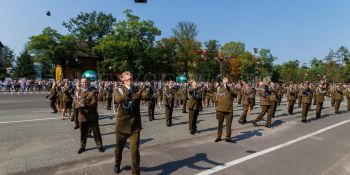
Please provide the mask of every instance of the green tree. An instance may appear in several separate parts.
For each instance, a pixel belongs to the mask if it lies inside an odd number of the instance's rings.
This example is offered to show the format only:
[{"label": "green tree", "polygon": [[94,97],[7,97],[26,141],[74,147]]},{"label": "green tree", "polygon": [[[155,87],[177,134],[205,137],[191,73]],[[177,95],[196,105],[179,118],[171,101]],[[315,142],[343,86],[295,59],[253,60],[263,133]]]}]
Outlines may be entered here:
[{"label": "green tree", "polygon": [[226,42],[220,50],[221,56],[221,63],[222,65],[221,70],[221,74],[230,74],[233,78],[235,80],[239,80],[237,79],[241,78],[241,71],[242,69],[240,68],[242,60],[242,58],[239,58],[240,55],[245,52],[245,44],[241,42],[236,42],[232,41],[227,43]]},{"label": "green tree", "polygon": [[281,79],[285,82],[293,81],[295,82],[299,82],[301,81],[299,76],[296,75],[298,75],[300,63],[299,60],[292,60],[290,61],[289,61],[280,65],[279,74]]},{"label": "green tree", "polygon": [[226,43],[225,43],[223,47],[221,49],[221,56],[224,58],[229,59],[233,59],[237,58],[240,54],[244,53],[245,49],[245,44],[242,42],[232,42],[234,41]]},{"label": "green tree", "polygon": [[2,54],[2,60],[0,62],[1,63],[0,66],[0,79],[4,79],[6,76],[6,68],[12,68],[13,66],[15,55],[14,56],[14,51],[6,45],[3,47]]},{"label": "green tree", "polygon": [[271,53],[270,49],[260,49],[259,54],[257,59],[257,63],[260,68],[259,67],[261,78],[264,78],[271,77],[273,70],[273,63],[276,59],[277,61],[277,57],[273,56]]},{"label": "green tree", "polygon": [[94,48],[94,52],[99,53],[104,59],[99,70],[100,71],[106,67],[111,67],[111,70],[118,72],[125,70],[129,70],[135,72],[141,73],[141,74],[155,71],[150,64],[154,62],[154,54],[155,50],[154,47],[155,37],[160,35],[161,31],[156,27],[154,26],[154,22],[150,20],[142,20],[137,16],[133,15],[131,10],[124,11],[127,18],[126,20],[118,21],[115,26],[115,28],[112,33],[101,39],[99,45]]},{"label": "green tree", "polygon": [[36,36],[32,36],[27,44],[26,49],[29,53],[33,55],[34,61],[43,64],[43,75],[50,75],[52,71],[52,64],[58,64],[62,66],[64,71],[67,65],[72,65],[76,58],[79,54],[78,50],[79,44],[73,35],[61,35],[55,30],[47,26],[42,32],[42,33]]},{"label": "green tree", "polygon": [[180,21],[175,27],[172,31],[173,31],[173,36],[176,40],[177,38],[178,46],[176,52],[178,63],[177,63],[179,68],[180,69],[175,72],[181,73],[185,73],[186,74],[191,78],[198,78],[200,75],[199,71],[200,67],[199,66],[200,56],[198,53],[201,49],[201,43],[195,39],[198,33],[198,32],[196,24],[192,22]]},{"label": "green tree", "polygon": [[81,53],[92,55],[92,50],[98,43],[100,39],[107,35],[111,33],[116,20],[111,14],[106,14],[102,12],[97,13],[95,10],[91,13],[81,13],[76,17],[71,19],[67,22],[63,22],[63,26],[67,28],[71,35],[72,35],[78,40],[79,44],[79,48]]},{"label": "green tree", "polygon": [[17,59],[17,65],[15,68],[14,73],[14,77],[18,78],[22,78],[23,77],[29,79],[33,79],[35,74],[34,65],[33,59],[28,52],[29,51],[24,51]]},{"label": "green tree", "polygon": [[12,69],[13,65],[13,64],[15,60],[15,55],[13,50],[6,45],[5,45],[3,49],[2,57],[2,61],[1,61],[3,65],[2,65],[4,68],[11,67]]},{"label": "green tree", "polygon": [[200,70],[200,74],[204,76],[204,79],[215,79],[218,74],[220,74],[220,66],[221,66],[219,62],[216,58],[219,52],[220,46],[217,40],[210,40],[204,43],[206,53],[204,54],[200,66],[199,64]]},{"label": "green tree", "polygon": [[177,63],[176,51],[178,46],[177,40],[176,39],[171,37],[172,38],[163,38],[156,42],[156,59],[153,65],[156,66],[153,68],[159,72],[157,73],[163,74],[167,73],[171,74],[175,74],[178,73],[177,70],[179,70],[179,66]]}]

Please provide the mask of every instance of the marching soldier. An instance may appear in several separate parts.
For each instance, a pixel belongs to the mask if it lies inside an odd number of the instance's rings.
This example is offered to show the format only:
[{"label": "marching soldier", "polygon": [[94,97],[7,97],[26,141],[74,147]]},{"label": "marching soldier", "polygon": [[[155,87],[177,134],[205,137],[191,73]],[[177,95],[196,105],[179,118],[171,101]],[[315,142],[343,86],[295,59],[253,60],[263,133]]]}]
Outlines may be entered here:
[{"label": "marching soldier", "polygon": [[303,86],[301,83],[298,87],[298,107],[300,108],[301,107],[302,99],[303,94],[302,93]]},{"label": "marching soldier", "polygon": [[275,118],[275,113],[278,103],[278,98],[279,100],[278,93],[278,89],[276,87],[275,83],[271,81],[272,82],[269,82],[270,99],[270,103],[272,110],[271,108],[272,112],[272,118]]},{"label": "marching soldier", "polygon": [[158,96],[157,100],[158,104],[158,108],[161,109],[161,103],[163,100],[163,86],[161,81],[157,83],[157,98]]},{"label": "marching soldier", "polygon": [[334,90],[334,103],[335,113],[338,114],[340,113],[339,110],[341,102],[343,99],[343,93],[342,89],[341,84],[340,84],[336,85],[336,86]]},{"label": "marching soldier", "polygon": [[151,82],[150,83],[150,87],[148,89],[149,98],[148,101],[148,113],[149,121],[155,120],[154,115],[155,108],[157,97],[157,92],[153,81]]},{"label": "marching soldier", "polygon": [[256,90],[254,86],[253,88],[251,84],[248,84],[249,88],[250,86],[251,91],[252,92],[248,94],[249,101],[249,105],[248,112],[250,114],[252,114],[254,110],[255,102]]},{"label": "marching soldier", "polygon": [[322,82],[320,82],[319,86],[315,89],[315,93],[316,109],[316,117],[317,119],[321,118],[321,111],[323,107],[323,103],[325,99],[325,97],[327,93],[326,85]]},{"label": "marching soldier", "polygon": [[214,96],[215,90],[215,85],[213,79],[208,85],[207,89],[206,98],[207,106],[211,105],[210,104],[210,100],[212,102],[215,107],[215,102],[214,98],[215,94]]},{"label": "marching soldier", "polygon": [[194,135],[194,134],[199,132],[197,129],[197,121],[199,113],[201,100],[202,100],[201,95],[202,97],[202,91],[200,86],[198,86],[196,81],[194,79],[191,83],[191,88],[189,88],[188,92],[189,100],[188,104],[189,108],[189,128],[190,134]]},{"label": "marching soldier", "polygon": [[257,118],[252,121],[252,124],[256,126],[258,126],[257,123],[258,122],[263,118],[266,113],[267,113],[267,119],[264,127],[271,128],[272,118],[273,111],[272,110],[270,99],[271,92],[269,90],[269,86],[264,84],[263,82],[259,82],[259,85],[258,94],[260,98],[260,102],[261,112],[257,117]]},{"label": "marching soldier", "polygon": [[114,102],[118,107],[116,117],[116,140],[115,159],[115,163],[114,170],[116,174],[120,173],[121,171],[120,167],[122,158],[122,153],[128,138],[130,139],[130,143],[132,160],[132,175],[140,175],[140,170],[139,166],[140,162],[140,154],[139,150],[141,125],[141,121],[140,106],[141,100],[147,100],[148,96],[147,91],[143,88],[139,88],[133,85],[132,84],[132,72],[126,71],[121,74],[120,78],[123,83],[123,85],[117,88],[115,94]]},{"label": "marching soldier", "polygon": [[249,96],[252,92],[251,88],[250,88],[246,82],[242,82],[241,95],[241,104],[243,108],[243,110],[240,116],[240,118],[238,122],[241,124],[243,124],[247,122],[246,117],[248,112],[249,106]]},{"label": "marching soldier", "polygon": [[310,87],[310,85],[308,81],[305,81],[304,83],[304,87],[301,92],[302,94],[302,117],[301,121],[304,123],[308,122],[307,121],[307,116],[309,109],[310,111],[310,107],[312,100],[312,91]]},{"label": "marching soldier", "polygon": [[240,83],[237,83],[236,85],[237,99],[237,103],[240,104],[241,104],[241,96],[242,98],[241,93],[241,89],[242,87]]},{"label": "marching soldier", "polygon": [[350,84],[348,85],[347,86],[345,90],[345,95],[347,99],[347,110],[350,111]]},{"label": "marching soldier", "polygon": [[64,120],[67,114],[67,110],[69,110],[69,118],[73,117],[72,116],[72,103],[73,101],[72,96],[74,91],[72,87],[70,86],[68,81],[66,82],[65,82],[63,87],[62,88],[62,106],[62,114],[61,119]]},{"label": "marching soldier", "polygon": [[187,113],[186,110],[187,103],[188,97],[188,91],[187,84],[183,84],[179,91],[182,105],[182,113]]},{"label": "marching soldier", "polygon": [[287,89],[287,93],[288,107],[288,113],[289,115],[293,115],[294,105],[297,98],[297,93],[298,93],[294,87],[292,86],[294,86],[292,82],[291,83],[290,81],[289,86]]},{"label": "marching soldier", "polygon": [[50,91],[50,95],[46,96],[46,99],[47,97],[50,101],[50,106],[53,110],[52,114],[53,113],[57,113],[56,100],[57,102],[57,92],[56,83],[54,82],[52,87]]},{"label": "marching soldier", "polygon": [[107,110],[111,110],[112,105],[113,91],[113,84],[111,83],[109,83],[106,88],[107,96]]},{"label": "marching soldier", "polygon": [[335,85],[332,85],[330,89],[330,90],[329,94],[330,92],[331,102],[331,106],[334,107],[335,105]]},{"label": "marching soldier", "polygon": [[95,142],[100,152],[104,152],[104,150],[98,122],[98,118],[97,105],[98,102],[97,91],[90,87],[90,83],[88,78],[82,78],[81,81],[81,90],[79,91],[78,98],[77,97],[78,104],[76,107],[79,111],[78,118],[81,136],[80,143],[81,141],[81,146],[79,150],[78,149],[78,154],[80,154],[85,151],[87,136],[88,131],[89,127],[92,130],[94,137]]},{"label": "marching soldier", "polygon": [[174,105],[175,100],[176,90],[174,88],[174,81],[171,80],[167,83],[169,84],[165,87],[164,88],[163,94],[163,98],[165,110],[166,120],[166,124],[168,127],[172,126],[172,117]]},{"label": "marching soldier", "polygon": [[223,125],[224,120],[226,119],[226,134],[225,141],[230,143],[231,139],[231,130],[233,115],[233,101],[237,94],[234,89],[234,88],[229,86],[229,80],[227,77],[223,77],[222,85],[219,85],[216,95],[216,117],[218,121],[218,130],[217,137],[215,141],[216,142],[217,142],[221,141],[221,137],[222,133]]},{"label": "marching soldier", "polygon": [[77,103],[77,99],[79,95],[81,87],[80,89],[80,82],[78,82],[77,81],[76,86],[74,90],[74,94],[72,108],[73,106],[73,117],[74,125],[75,123],[74,129],[78,129],[79,128],[79,124],[78,117],[79,111],[77,107],[80,106]]}]

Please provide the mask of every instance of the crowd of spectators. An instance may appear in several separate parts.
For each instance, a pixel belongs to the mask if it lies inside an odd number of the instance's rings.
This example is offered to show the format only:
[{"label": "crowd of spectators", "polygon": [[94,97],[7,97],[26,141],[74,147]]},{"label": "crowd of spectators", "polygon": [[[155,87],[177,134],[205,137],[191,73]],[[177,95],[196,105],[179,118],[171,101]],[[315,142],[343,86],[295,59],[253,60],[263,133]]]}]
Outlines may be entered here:
[{"label": "crowd of spectators", "polygon": [[52,81],[46,80],[3,80],[5,81],[0,80],[0,91],[3,92],[36,92],[49,91],[52,85]]}]

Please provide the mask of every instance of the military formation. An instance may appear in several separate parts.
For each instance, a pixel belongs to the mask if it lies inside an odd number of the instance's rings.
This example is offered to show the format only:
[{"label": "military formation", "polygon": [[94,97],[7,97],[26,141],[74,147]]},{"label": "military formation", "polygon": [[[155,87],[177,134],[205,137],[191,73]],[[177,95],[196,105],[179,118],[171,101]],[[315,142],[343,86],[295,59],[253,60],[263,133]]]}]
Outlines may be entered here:
[{"label": "military formation", "polygon": [[[50,106],[55,114],[60,112],[62,120],[69,119],[74,122],[74,129],[80,128],[81,133],[79,154],[84,152],[87,138],[93,136],[97,147],[100,152],[104,152],[98,121],[99,117],[97,108],[102,108],[108,110],[113,110],[116,114],[116,141],[114,170],[116,174],[120,173],[122,154],[126,141],[130,140],[132,160],[132,174],[140,174],[140,156],[139,147],[140,143],[141,121],[140,107],[144,104],[148,106],[148,121],[156,120],[154,113],[156,107],[165,111],[165,124],[168,128],[173,126],[173,114],[174,108],[178,108],[184,113],[188,113],[188,131],[192,136],[199,132],[197,125],[197,120],[203,107],[213,106],[216,111],[216,118],[218,123],[217,136],[214,141],[218,142],[222,141],[231,142],[231,130],[233,118],[233,103],[240,104],[243,109],[238,121],[241,125],[248,123],[247,116],[253,114],[259,114],[250,122],[256,126],[266,116],[264,127],[271,128],[276,111],[280,106],[283,95],[287,100],[287,109],[281,109],[287,111],[289,115],[294,115],[294,108],[301,107],[301,122],[308,123],[308,113],[312,105],[316,105],[316,119],[322,118],[323,101],[330,99],[335,115],[340,112],[339,108],[343,100],[347,98],[347,110],[350,111],[350,85],[338,83],[329,83],[323,79],[316,83],[305,81],[299,84],[292,82],[283,83],[279,82],[264,82],[250,83],[243,81],[236,83],[230,81],[229,77],[224,77],[219,81],[200,82],[193,80],[186,83],[177,83],[172,80],[164,82],[159,81],[143,82],[134,82],[132,72],[126,71],[120,75],[121,82],[89,82],[89,78],[83,78],[79,81],[75,82],[66,81],[53,83],[50,93],[47,97],[50,101]],[[260,103],[260,111],[253,111],[255,104]],[[221,137],[225,120],[226,130],[224,138]]]}]

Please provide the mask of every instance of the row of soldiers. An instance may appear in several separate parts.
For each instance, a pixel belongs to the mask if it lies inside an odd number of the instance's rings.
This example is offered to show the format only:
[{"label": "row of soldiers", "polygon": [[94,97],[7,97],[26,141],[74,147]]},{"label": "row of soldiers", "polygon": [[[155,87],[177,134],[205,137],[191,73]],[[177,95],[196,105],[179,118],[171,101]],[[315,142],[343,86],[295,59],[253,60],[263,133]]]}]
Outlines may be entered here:
[{"label": "row of soldiers", "polygon": [[[311,84],[307,81],[302,84],[296,84],[291,82],[285,85],[272,82],[266,83],[260,82],[255,85],[244,82],[235,84],[229,82],[228,78],[224,78],[222,82],[218,82],[200,83],[194,80],[186,84],[179,85],[173,81],[169,81],[165,84],[154,82],[147,83],[139,82],[135,83],[131,81],[133,75],[129,72],[125,72],[121,78],[123,82],[122,84],[114,83],[105,83],[100,85],[98,89],[90,87],[86,90],[81,91],[80,86],[88,80],[85,80],[73,86],[65,85],[61,88],[53,87],[48,97],[54,105],[57,101],[57,95],[53,95],[59,91],[64,94],[70,94],[73,99],[72,106],[75,114],[73,118],[77,123],[76,128],[80,127],[81,135],[81,147],[77,153],[81,153],[85,151],[86,139],[89,127],[94,134],[95,141],[100,151],[103,152],[102,139],[99,131],[98,120],[97,106],[101,100],[100,106],[107,108],[112,108],[109,104],[115,103],[117,131],[116,129],[117,145],[115,155],[115,171],[120,172],[121,153],[127,139],[130,138],[131,144],[131,152],[133,159],[133,172],[139,172],[139,154],[138,147],[141,127],[140,104],[141,99],[147,101],[149,109],[149,120],[154,120],[154,109],[157,103],[163,102],[165,110],[166,122],[166,126],[172,126],[172,114],[177,100],[183,105],[183,112],[189,111],[189,128],[190,134],[198,133],[197,126],[197,118],[202,107],[208,105],[211,100],[215,106],[218,123],[218,132],[215,142],[221,141],[221,138],[224,120],[226,120],[226,132],[225,141],[231,142],[231,128],[233,116],[233,102],[235,101],[243,106],[243,110],[238,123],[243,124],[247,122],[246,116],[253,108],[256,102],[255,97],[259,96],[261,112],[252,122],[255,126],[267,113],[266,127],[271,127],[272,119],[275,115],[276,107],[280,105],[283,94],[287,96],[288,104],[288,114],[293,114],[294,105],[298,99],[302,108],[302,122],[306,122],[308,111],[313,103],[316,107],[316,117],[320,118],[325,97],[330,97],[336,113],[339,113],[339,107],[344,95],[348,100],[348,111],[349,109],[350,89],[348,85],[338,84],[331,85],[322,81],[317,84]],[[103,94],[109,94],[113,94],[105,98]],[[73,92],[68,92],[73,89]]]}]

